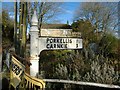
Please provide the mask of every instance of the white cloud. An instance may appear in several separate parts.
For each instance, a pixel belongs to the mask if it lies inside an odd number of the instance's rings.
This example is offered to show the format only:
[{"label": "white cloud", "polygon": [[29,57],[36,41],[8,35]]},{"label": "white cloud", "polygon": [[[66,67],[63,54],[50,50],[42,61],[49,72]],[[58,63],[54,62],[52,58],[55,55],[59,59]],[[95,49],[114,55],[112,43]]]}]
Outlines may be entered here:
[{"label": "white cloud", "polygon": [[66,10],[65,9],[66,13],[72,14],[74,12],[70,10]]}]

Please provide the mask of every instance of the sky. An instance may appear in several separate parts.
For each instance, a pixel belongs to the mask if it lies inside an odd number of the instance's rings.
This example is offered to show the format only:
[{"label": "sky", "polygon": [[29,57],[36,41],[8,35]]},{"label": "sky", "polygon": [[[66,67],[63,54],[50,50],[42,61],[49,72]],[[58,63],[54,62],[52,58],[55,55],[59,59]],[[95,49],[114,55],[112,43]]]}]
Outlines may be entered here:
[{"label": "sky", "polygon": [[[32,2],[37,1],[42,2],[40,1],[45,2],[119,2],[119,0],[23,0],[29,2],[29,1]],[[8,2],[9,1],[10,2],[19,1],[21,0],[0,0],[0,1],[4,2]]]},{"label": "sky", "polygon": [[[57,19],[59,19],[61,21],[62,24],[66,24],[68,20],[69,21],[69,24],[72,24],[76,9],[79,7],[81,2],[64,2],[63,5],[60,7],[62,12],[63,11],[63,13],[59,15]],[[2,2],[2,8],[7,8],[8,9],[8,11],[11,11],[11,12],[9,12],[9,14],[11,17],[14,16],[14,2]],[[0,3],[0,7],[1,7],[1,3]],[[1,10],[0,11],[1,11]],[[12,13],[11,13],[12,12]]]},{"label": "sky", "polygon": [[70,24],[73,22],[74,15],[77,8],[79,7],[80,3],[81,2],[65,2],[63,5],[62,9],[65,9],[62,11],[66,11],[62,13],[65,13],[60,15],[60,19],[62,20],[62,23],[67,23],[68,20]]},{"label": "sky", "polygon": [[2,3],[0,1],[0,12],[3,10],[1,9],[2,7]]},{"label": "sky", "polygon": [[[80,2],[66,2],[62,3],[62,5],[60,6],[60,10],[63,12],[61,14],[57,16],[57,18],[60,22],[58,23],[67,24],[67,21],[69,21],[69,24],[72,24],[75,11],[79,6],[80,4]],[[12,18],[14,18],[14,2],[2,2],[2,8],[4,8],[8,10],[9,12],[9,16]],[[27,29],[27,33],[29,33],[29,29],[28,27]],[[29,27],[29,25],[27,26]]]},{"label": "sky", "polygon": [[[60,20],[60,23],[65,23],[66,24],[68,20],[70,24],[73,22],[73,19],[75,11],[78,7],[80,4],[80,2],[65,2],[60,6],[62,13],[56,17],[58,18],[56,19]],[[2,8],[6,8],[9,12],[10,11],[9,13],[10,15],[14,15],[14,3],[12,2],[3,2],[2,4]],[[11,17],[12,17],[13,16],[11,16]]]}]

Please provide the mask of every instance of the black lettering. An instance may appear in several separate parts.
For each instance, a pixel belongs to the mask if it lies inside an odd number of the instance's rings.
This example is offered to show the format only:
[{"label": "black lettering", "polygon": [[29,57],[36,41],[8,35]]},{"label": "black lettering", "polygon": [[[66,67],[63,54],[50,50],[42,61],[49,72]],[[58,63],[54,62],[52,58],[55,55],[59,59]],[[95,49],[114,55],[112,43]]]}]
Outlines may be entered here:
[{"label": "black lettering", "polygon": [[71,40],[70,38],[69,43],[72,43],[72,39]]},{"label": "black lettering", "polygon": [[56,38],[55,39],[54,37],[53,42],[56,43]]},{"label": "black lettering", "polygon": [[67,44],[65,44],[65,48],[67,48]]},{"label": "black lettering", "polygon": [[68,40],[67,38],[65,43],[69,43],[69,38]]},{"label": "black lettering", "polygon": [[54,45],[50,44],[50,49],[54,47],[52,46]]},{"label": "black lettering", "polygon": [[60,42],[58,43],[63,43],[62,40],[64,39],[60,39]]},{"label": "black lettering", "polygon": [[57,43],[59,43],[59,39],[57,37],[56,42]]},{"label": "black lettering", "polygon": [[52,37],[50,40],[50,43],[54,42],[53,41]]},{"label": "black lettering", "polygon": [[46,43],[48,43],[49,39],[48,37]]},{"label": "black lettering", "polygon": [[51,38],[47,38],[46,44],[47,43],[53,43],[54,40]]},{"label": "black lettering", "polygon": [[63,39],[63,43],[66,43],[65,40],[66,39]]},{"label": "black lettering", "polygon": [[47,44],[46,47],[48,49],[52,49],[55,48],[53,49],[62,48],[68,48],[67,45],[68,44],[63,44],[59,43],[61,44]]},{"label": "black lettering", "polygon": [[61,44],[61,48],[63,48],[63,44]]},{"label": "black lettering", "polygon": [[49,44],[47,44],[46,47],[47,48],[49,49]]},{"label": "black lettering", "polygon": [[57,44],[57,48],[60,48],[60,44]]},{"label": "black lettering", "polygon": [[54,48],[56,48],[56,44],[54,44]]},{"label": "black lettering", "polygon": [[76,48],[78,48],[78,44],[76,44]]}]

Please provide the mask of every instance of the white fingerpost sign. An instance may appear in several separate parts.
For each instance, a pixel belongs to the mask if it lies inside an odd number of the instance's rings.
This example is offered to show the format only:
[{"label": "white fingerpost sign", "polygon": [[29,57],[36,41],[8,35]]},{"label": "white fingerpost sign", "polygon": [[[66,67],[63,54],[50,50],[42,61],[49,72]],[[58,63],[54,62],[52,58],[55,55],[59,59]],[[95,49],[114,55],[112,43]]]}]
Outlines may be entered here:
[{"label": "white fingerpost sign", "polygon": [[30,62],[32,65],[30,67],[30,75],[32,76],[36,76],[36,75],[39,71],[39,54],[42,52],[40,51],[47,50],[55,50],[70,49],[81,49],[82,47],[82,39],[78,38],[58,37],[39,37],[38,23],[37,14],[36,16],[36,11],[35,11],[31,21],[30,37]]},{"label": "white fingerpost sign", "polygon": [[81,49],[82,47],[82,39],[78,38],[70,38],[56,37],[40,37],[39,40],[39,52],[41,52],[43,50],[53,50],[68,49]]}]

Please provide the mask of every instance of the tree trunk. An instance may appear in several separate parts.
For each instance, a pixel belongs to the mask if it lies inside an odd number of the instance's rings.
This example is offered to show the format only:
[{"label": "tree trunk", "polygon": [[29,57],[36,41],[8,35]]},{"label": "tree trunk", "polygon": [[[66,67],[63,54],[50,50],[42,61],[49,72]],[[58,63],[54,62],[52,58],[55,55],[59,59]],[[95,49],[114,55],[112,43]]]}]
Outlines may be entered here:
[{"label": "tree trunk", "polygon": [[24,9],[23,2],[20,2],[20,14],[19,18],[20,16],[19,27],[19,54],[21,57],[22,49],[22,43],[21,45],[22,38],[23,26],[23,11]]},{"label": "tree trunk", "polygon": [[26,57],[26,39],[27,25],[27,2],[24,3],[23,17],[23,27],[22,36],[21,45],[22,47],[21,46],[22,50],[21,55],[22,57]]},{"label": "tree trunk", "polygon": [[17,49],[17,2],[14,2],[14,17],[15,15],[14,24],[14,44],[15,48],[15,52],[16,54],[18,50]]},{"label": "tree trunk", "polygon": [[39,23],[38,21],[39,33],[40,37],[41,35],[41,29],[43,18],[42,11],[44,2],[41,2],[40,8],[41,8],[39,13],[41,14],[39,18],[38,19]]}]

